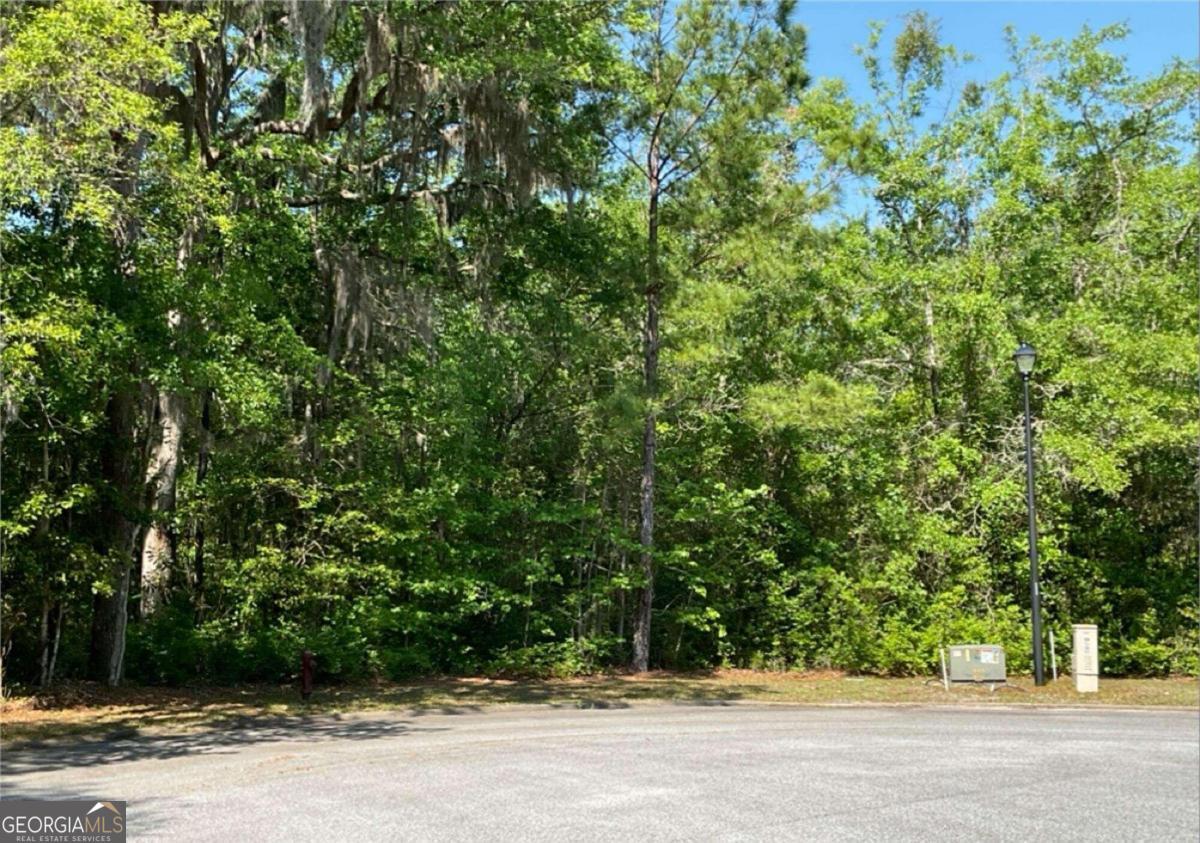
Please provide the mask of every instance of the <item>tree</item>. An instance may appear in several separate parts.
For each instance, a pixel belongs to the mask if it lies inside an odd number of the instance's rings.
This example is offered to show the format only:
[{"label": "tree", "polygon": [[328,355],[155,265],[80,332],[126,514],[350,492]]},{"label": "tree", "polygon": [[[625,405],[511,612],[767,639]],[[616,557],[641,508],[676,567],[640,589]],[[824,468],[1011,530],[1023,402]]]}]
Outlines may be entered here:
[{"label": "tree", "polygon": [[948,640],[998,640],[1018,671],[1029,653],[1020,389],[1009,356],[1020,338],[1040,351],[1033,384],[1045,618],[1065,642],[1069,623],[1101,619],[1107,670],[1148,673],[1195,670],[1196,231],[1195,65],[1177,60],[1138,78],[1119,56],[1120,26],[1054,42],[1010,40],[1010,72],[984,79],[920,13],[865,33],[869,96],[855,100],[840,79],[803,86],[802,31],[788,23],[789,5],[428,2],[185,4],[64,0],[4,5],[0,17],[0,195],[0,447],[4,448],[0,651],[9,683],[50,685],[59,677],[170,683],[287,679],[302,648],[316,651],[326,676],[348,680],[444,673],[571,675],[630,662],[636,667],[833,667],[904,675],[930,670]]},{"label": "tree", "polygon": [[[575,127],[593,119],[569,103],[590,62],[600,71],[606,55],[597,38],[605,7],[596,4],[522,10],[485,3],[440,5],[278,3],[252,7],[202,6],[194,14],[151,3],[102,4],[75,0],[51,7],[16,10],[13,39],[4,47],[3,109],[13,120],[2,141],[25,166],[3,184],[5,204],[25,215],[34,234],[60,210],[75,227],[106,226],[111,235],[112,265],[125,281],[103,291],[96,305],[138,341],[121,349],[106,387],[107,430],[97,450],[106,502],[98,545],[110,560],[111,574],[98,584],[92,636],[93,674],[113,684],[123,675],[126,610],[132,596],[147,621],[164,609],[179,575],[176,495],[189,444],[200,440],[207,474],[214,409],[235,418],[243,405],[263,401],[249,386],[268,386],[279,359],[303,360],[295,341],[316,327],[325,357],[314,385],[303,380],[306,451],[318,467],[322,456],[316,433],[335,370],[358,376],[371,356],[372,323],[387,277],[412,263],[379,238],[383,222],[432,223],[445,247],[450,227],[475,209],[521,208],[546,183],[570,190],[589,175],[588,141]],[[238,256],[253,219],[291,238],[285,248],[306,248],[333,301],[323,325],[296,325],[291,338],[246,315],[263,306],[261,276],[246,287]],[[227,351],[269,337],[260,359]],[[265,263],[295,271],[294,252],[284,251]],[[516,55],[505,39],[519,32],[531,49]],[[195,564],[202,562],[203,526],[196,524]],[[308,235],[291,225],[297,214],[308,217]],[[568,44],[576,51],[574,63],[556,54]],[[136,560],[138,587],[130,588],[131,563]],[[76,288],[70,293],[86,300],[97,292]]]},{"label": "tree", "polygon": [[[742,177],[753,178],[753,164],[736,157],[761,153],[762,139],[806,80],[801,69],[805,42],[803,30],[790,23],[792,3],[780,3],[772,17],[764,2],[740,3],[733,9],[714,2],[670,2],[659,0],[636,12],[631,24],[630,83],[620,130],[611,142],[640,178],[645,209],[645,278],[643,286],[642,361],[645,406],[639,498],[641,587],[634,618],[632,670],[645,672],[649,663],[654,587],[655,485],[659,389],[660,311],[666,284],[660,238],[665,201],[685,190],[689,181],[716,164],[740,164]],[[732,178],[726,186],[736,190],[739,183]]]}]

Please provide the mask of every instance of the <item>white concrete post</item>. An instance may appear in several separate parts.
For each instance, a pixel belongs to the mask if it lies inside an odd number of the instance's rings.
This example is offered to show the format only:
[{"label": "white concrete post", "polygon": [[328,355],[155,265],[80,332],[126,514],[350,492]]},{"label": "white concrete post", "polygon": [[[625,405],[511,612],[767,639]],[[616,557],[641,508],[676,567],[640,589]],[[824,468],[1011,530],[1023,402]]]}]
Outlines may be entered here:
[{"label": "white concrete post", "polygon": [[1049,631],[1050,654],[1052,671],[1052,679],[1056,682],[1058,678],[1057,670],[1055,640],[1053,628],[1052,627]]},{"label": "white concrete post", "polygon": [[1093,624],[1078,624],[1073,626],[1072,672],[1077,692],[1084,693],[1093,693],[1098,691],[1098,641],[1097,626]]}]

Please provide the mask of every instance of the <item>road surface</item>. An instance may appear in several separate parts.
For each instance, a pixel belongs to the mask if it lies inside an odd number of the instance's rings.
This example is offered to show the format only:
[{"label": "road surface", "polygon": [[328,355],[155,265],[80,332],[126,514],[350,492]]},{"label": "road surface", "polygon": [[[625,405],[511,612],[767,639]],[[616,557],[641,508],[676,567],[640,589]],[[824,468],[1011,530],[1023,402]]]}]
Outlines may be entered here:
[{"label": "road surface", "polygon": [[926,840],[930,839],[1195,841],[1200,838],[1200,718],[1197,713],[1097,710],[656,705],[598,710],[519,708],[262,720],[217,732],[76,742],[69,746],[5,751],[2,761],[3,797],[127,799],[130,839],[250,841],[421,840]]}]

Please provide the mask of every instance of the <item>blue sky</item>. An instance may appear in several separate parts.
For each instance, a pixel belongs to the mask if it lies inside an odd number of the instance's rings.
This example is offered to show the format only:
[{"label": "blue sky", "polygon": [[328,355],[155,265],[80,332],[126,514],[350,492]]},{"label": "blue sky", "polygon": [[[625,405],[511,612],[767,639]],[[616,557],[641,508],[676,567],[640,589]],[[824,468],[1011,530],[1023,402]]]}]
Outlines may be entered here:
[{"label": "blue sky", "polygon": [[1134,74],[1145,75],[1161,68],[1173,55],[1196,60],[1200,26],[1200,3],[1192,2],[1008,2],[922,2],[915,0],[888,2],[854,2],[850,0],[799,0],[793,19],[809,30],[808,70],[814,79],[826,76],[845,78],[855,98],[869,95],[859,58],[853,53],[853,45],[865,43],[868,21],[879,20],[889,24],[883,35],[885,45],[897,33],[904,13],[920,8],[941,21],[942,40],[976,56],[976,61],[960,72],[961,80],[974,79],[984,81],[1007,69],[1003,37],[1004,25],[1012,23],[1023,40],[1033,33],[1047,40],[1076,35],[1085,23],[1095,29],[1111,23],[1125,22],[1133,31],[1118,51],[1127,54]]},{"label": "blue sky", "polygon": [[[920,8],[940,21],[941,40],[975,56],[973,61],[954,71],[947,69],[947,91],[959,90],[967,80],[986,82],[1009,68],[1003,34],[1006,24],[1013,24],[1021,41],[1035,34],[1045,40],[1074,37],[1085,24],[1095,29],[1114,23],[1125,23],[1132,29],[1128,38],[1107,48],[1127,56],[1132,73],[1141,77],[1158,71],[1175,56],[1197,61],[1200,32],[1200,3],[1190,2],[1019,2],[891,0],[887,2],[856,2],[852,0],[799,0],[793,19],[808,29],[808,70],[814,81],[823,77],[843,78],[852,97],[862,100],[872,97],[860,59],[853,50],[856,44],[865,44],[870,20],[886,23],[882,41],[885,57],[906,13]],[[829,218],[873,212],[873,204],[864,192],[870,186],[848,179],[840,204],[826,213]]]}]

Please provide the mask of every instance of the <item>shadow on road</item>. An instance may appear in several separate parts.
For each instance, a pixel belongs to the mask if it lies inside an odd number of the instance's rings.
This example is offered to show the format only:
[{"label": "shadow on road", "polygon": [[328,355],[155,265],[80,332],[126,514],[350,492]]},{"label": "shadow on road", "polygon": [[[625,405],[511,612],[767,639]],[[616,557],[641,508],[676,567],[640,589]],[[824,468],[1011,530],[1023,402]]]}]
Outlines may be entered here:
[{"label": "shadow on road", "polygon": [[[495,703],[541,704],[550,709],[624,710],[640,699],[658,699],[674,705],[723,706],[743,696],[744,689],[707,688],[683,680],[671,688],[672,680],[645,682],[614,679],[573,687],[571,682],[520,683],[448,681],[388,689],[374,689],[370,695],[329,693],[324,700],[315,700],[314,711],[279,714],[232,714],[190,729],[173,731],[169,713],[150,705],[125,706],[120,719],[103,731],[45,741],[33,740],[6,745],[0,761],[0,774],[11,784],[23,774],[147,759],[167,759],[191,754],[227,753],[252,744],[275,741],[364,740],[400,736],[416,731],[444,731],[451,726],[413,726],[412,720],[429,715],[459,715],[478,712]],[[394,716],[361,714],[348,716],[320,710],[322,705],[341,705],[368,702],[374,707],[404,710],[404,720]]]},{"label": "shadow on road", "polygon": [[368,740],[405,735],[414,732],[445,731],[447,727],[413,727],[409,721],[394,718],[330,715],[307,716],[268,716],[232,718],[197,730],[170,734],[146,734],[133,727],[120,728],[102,735],[72,738],[51,743],[30,743],[4,750],[0,763],[0,773],[6,781],[6,795],[28,795],[7,793],[23,774],[147,759],[159,760],[188,755],[234,752],[248,745],[276,741]]},{"label": "shadow on road", "polygon": [[2,711],[4,751],[0,769],[7,778],[32,771],[105,764],[127,760],[167,758],[194,753],[227,752],[248,744],[278,740],[367,739],[405,734],[412,720],[429,714],[454,715],[477,712],[498,704],[533,704],[552,709],[626,709],[643,700],[688,706],[722,706],[744,698],[759,699],[770,696],[769,688],[755,684],[718,684],[699,674],[591,677],[576,680],[442,679],[319,689],[310,702],[301,704],[290,686],[187,689],[133,688],[106,689],[84,683],[60,688]]}]

